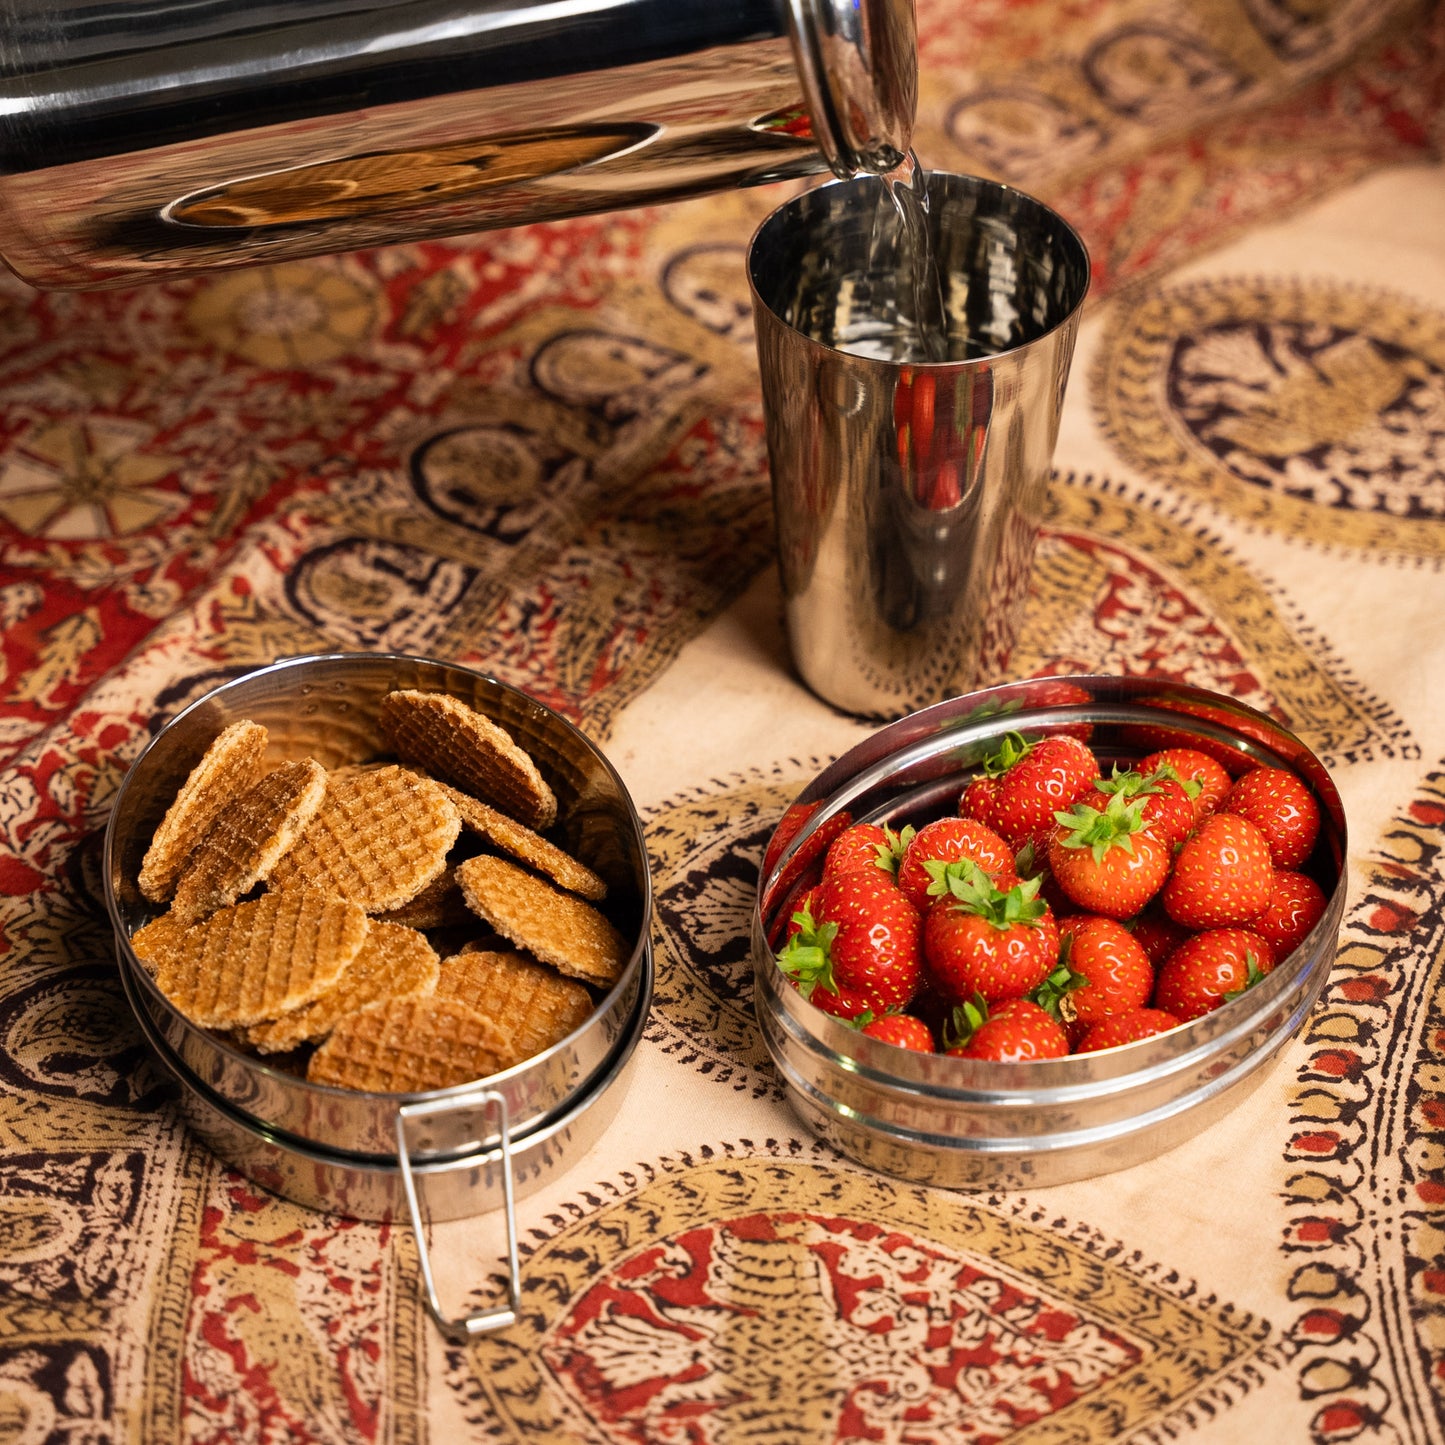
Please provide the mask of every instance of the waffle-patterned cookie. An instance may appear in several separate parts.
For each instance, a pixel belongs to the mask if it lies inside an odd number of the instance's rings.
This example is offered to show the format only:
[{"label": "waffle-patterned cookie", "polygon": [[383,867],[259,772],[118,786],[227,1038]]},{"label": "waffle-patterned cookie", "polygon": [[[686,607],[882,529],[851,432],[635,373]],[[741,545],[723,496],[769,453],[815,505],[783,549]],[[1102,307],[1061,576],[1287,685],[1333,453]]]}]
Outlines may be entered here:
[{"label": "waffle-patterned cookie", "polygon": [[440,875],[412,898],[398,908],[374,914],[374,919],[392,922],[423,930],[456,927],[475,922],[475,917],[467,907],[456,880],[453,868],[449,863]]},{"label": "waffle-patterned cookie", "polygon": [[616,981],[631,951],[625,939],[597,909],[506,860],[494,857],[475,857],[457,865],[457,877],[469,907],[509,941],[567,975],[607,986]]},{"label": "waffle-patterned cookie", "polygon": [[398,909],[440,875],[462,824],[458,812],[438,784],[395,765],[364,772],[351,770],[341,776],[329,776],[322,805],[271,874],[273,887],[305,885],[321,886],[361,905],[369,914]]},{"label": "waffle-patterned cookie", "polygon": [[187,927],[169,911],[146,923],[130,937],[132,950],[150,972],[154,974],[157,963],[177,942]]},{"label": "waffle-patterned cookie", "polygon": [[319,763],[308,759],[283,765],[265,775],[220,812],[192,852],[178,879],[171,910],[181,921],[194,922],[233,902],[266,878],[316,812],[326,790],[326,773]]},{"label": "waffle-patterned cookie", "polygon": [[556,798],[530,757],[503,728],[459,700],[444,694],[399,689],[388,694],[381,703],[380,724],[400,758],[491,804],[532,829],[546,829],[556,820]]},{"label": "waffle-patterned cookie", "polygon": [[533,1057],[565,1038],[591,1014],[594,1001],[583,985],[562,977],[553,969],[510,951],[466,950],[441,962],[435,996],[453,999],[493,1022],[525,1058]]},{"label": "waffle-patterned cookie", "polygon": [[138,885],[143,896],[154,903],[167,902],[191,853],[221,809],[261,778],[268,733],[262,725],[243,719],[226,727],[213,741],[180,788],[152,838],[140,865]]},{"label": "waffle-patterned cookie", "polygon": [[341,1019],[308,1063],[307,1078],[312,1082],[365,1091],[407,1093],[446,1088],[484,1078],[520,1060],[511,1045],[495,1025],[458,1002],[431,997],[391,1001],[370,1005]]},{"label": "waffle-patterned cookie", "polygon": [[372,919],[364,944],[337,983],[311,1003],[271,1021],[254,1026],[246,1031],[246,1041],[263,1053],[283,1051],[327,1036],[342,1017],[379,1001],[428,996],[436,989],[440,971],[439,959],[427,939],[413,928]]},{"label": "waffle-patterned cookie", "polygon": [[332,987],[359,953],[370,923],[360,906],[311,889],[297,888],[264,893],[260,898],[219,910],[200,923],[167,933],[158,929],[150,963],[157,986],[180,1012],[199,1026],[227,1028],[255,1024],[308,1004]]},{"label": "waffle-patterned cookie", "polygon": [[565,889],[594,901],[606,897],[607,885],[596,873],[534,831],[487,804],[457,789],[448,788],[448,794],[462,817],[463,825],[496,846],[548,876]]}]

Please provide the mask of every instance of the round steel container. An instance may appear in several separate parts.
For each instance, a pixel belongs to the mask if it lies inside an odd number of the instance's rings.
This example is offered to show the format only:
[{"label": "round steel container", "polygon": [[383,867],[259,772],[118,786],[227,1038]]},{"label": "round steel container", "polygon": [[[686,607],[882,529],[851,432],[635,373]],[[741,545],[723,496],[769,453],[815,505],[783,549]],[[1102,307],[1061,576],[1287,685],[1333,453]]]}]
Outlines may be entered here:
[{"label": "round steel container", "polygon": [[565,719],[520,691],[466,667],[412,657],[370,654],[337,654],[283,660],[225,684],[188,707],[161,731],[133,766],[119,791],[106,834],[104,871],[107,905],[116,935],[119,968],[129,997],[149,1037],[188,1089],[241,1128],[298,1151],[396,1170],[398,1109],[424,1100],[440,1106],[410,1150],[414,1163],[448,1162],[475,1152],[497,1129],[466,1103],[472,1085],[417,1095],[369,1093],[314,1084],[191,1023],[162,995],[130,947],[130,935],[158,910],[139,894],[136,880],[144,850],[175,793],[214,737],[229,723],[246,717],[269,728],[268,761],[312,757],[327,767],[373,758],[388,750],[377,723],[381,698],[396,687],[449,693],[496,721],[532,756],[558,797],[557,839],[610,884],[604,910],[634,947],[621,976],[580,1027],[550,1050],[486,1080],[487,1090],[502,1097],[510,1137],[516,1141],[565,1117],[634,1045],[644,1025],[652,970],[648,933],[651,893],[642,826],[622,781],[596,747]]},{"label": "round steel container", "polygon": [[[1339,796],[1323,765],[1297,737],[1263,714],[1213,692],[1142,679],[1076,677],[1004,685],[939,703],[878,731],[819,775],[789,809],[788,825],[805,818],[760,881],[752,941],[759,1024],[794,1109],[806,1123],[836,1147],[870,1168],[919,1182],[961,1188],[1042,1186],[1097,1175],[1152,1157],[1192,1136],[1244,1096],[1303,1022],[1324,988],[1335,954],[1345,899],[1346,824]],[[1290,768],[1308,784],[1321,807],[1322,824],[1316,859],[1329,906],[1306,940],[1259,982],[1217,1010],[1172,1031],[1121,1048],[1022,1065],[913,1053],[862,1035],[808,1003],[776,965],[773,952],[801,890],[816,877],[818,837],[849,822],[921,823],[954,811],[963,783],[1011,730],[1032,737],[1083,729],[1104,770],[1169,745],[1210,751],[1237,772],[1255,764]]]},{"label": "round steel container", "polygon": [[[123,973],[123,982],[144,1034],[154,1053],[182,1087],[181,1106],[189,1127],[224,1161],[261,1186],[305,1206],[338,1215],[379,1222],[407,1218],[408,1201],[395,1148],[390,1155],[365,1155],[330,1149],[265,1126],[221,1097],[188,1067],[157,1028],[149,1011],[141,1005],[132,975]],[[653,978],[650,952],[645,960],[632,1017],[593,1078],[528,1130],[510,1132],[510,1165],[516,1198],[520,1199],[544,1185],[599,1139],[623,1103],[650,1003]],[[425,1196],[426,1216],[435,1222],[469,1217],[502,1205],[505,1188],[500,1142],[494,1137],[477,1141],[457,1155],[417,1163],[412,1171]]]}]

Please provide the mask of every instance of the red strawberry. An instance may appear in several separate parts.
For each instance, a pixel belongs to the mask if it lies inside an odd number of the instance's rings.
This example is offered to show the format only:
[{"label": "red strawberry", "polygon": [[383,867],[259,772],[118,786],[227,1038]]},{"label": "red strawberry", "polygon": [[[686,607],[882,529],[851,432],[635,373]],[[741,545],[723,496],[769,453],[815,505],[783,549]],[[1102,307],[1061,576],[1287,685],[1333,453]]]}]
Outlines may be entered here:
[{"label": "red strawberry", "polygon": [[1210,929],[1248,923],[1262,913],[1268,904],[1273,883],[1273,869],[1267,841],[1254,824],[1235,814],[1216,813],[1205,819],[1179,849],[1162,897],[1167,914],[1175,921],[1191,929]]},{"label": "red strawberry", "polygon": [[1027,999],[1015,997],[981,1010],[975,1005],[967,1005],[957,1011],[956,1017],[972,1014],[960,1033],[967,1035],[945,1051],[951,1056],[1005,1062],[1027,1062],[1042,1059],[1065,1057],[1069,1051],[1068,1038],[1060,1024],[1038,1005]]},{"label": "red strawberry", "polygon": [[949,1001],[958,1002],[980,995],[989,1003],[1028,993],[1047,977],[1058,959],[1058,930],[1050,909],[1036,898],[1038,883],[1022,882],[1005,892],[995,888],[978,868],[964,875],[949,869],[946,874],[952,892],[934,903],[924,918],[924,953],[933,987]]},{"label": "red strawberry", "polygon": [[[783,865],[776,879],[767,889],[762,901],[764,913],[771,909],[773,900],[802,884],[810,887],[820,875],[820,869],[815,869],[834,838],[852,824],[852,815],[843,811],[824,821]],[[822,804],[816,802],[809,804],[794,803],[786,809],[766,847],[760,871],[764,884],[782,856]]]},{"label": "red strawberry", "polygon": [[1080,911],[1078,906],[1059,886],[1048,866],[1049,843],[1058,825],[1053,820],[1039,831],[1016,853],[1015,870],[1018,878],[1037,879],[1040,885],[1038,896],[1044,900],[1059,918]]},{"label": "red strawberry", "polygon": [[1052,736],[1028,743],[1018,733],[1009,733],[1000,748],[985,764],[985,776],[972,780],[960,799],[959,812],[988,824],[1015,848],[1022,847],[1029,837],[1050,820],[1054,812],[1069,806],[1087,790],[1100,775],[1096,758],[1085,744],[1070,736]]},{"label": "red strawberry", "polygon": [[1077,915],[1060,922],[1061,965],[1035,995],[1038,1001],[1060,1017],[1071,1037],[1079,1037],[1102,1018],[1139,1009],[1148,1002],[1154,986],[1154,970],[1141,946],[1127,928],[1112,918],[1094,915]]},{"label": "red strawberry", "polygon": [[915,1052],[930,1053],[936,1052],[933,1036],[927,1025],[921,1020],[909,1014],[899,1013],[890,1013],[871,1019],[863,1024],[860,1031],[868,1036]]},{"label": "red strawberry", "polygon": [[1289,770],[1261,767],[1248,772],[1236,781],[1220,807],[1221,811],[1249,818],[1266,837],[1275,868],[1296,869],[1309,857],[1319,833],[1320,811],[1317,803],[1303,782]]},{"label": "red strawberry", "polygon": [[1250,927],[1270,944],[1277,959],[1282,959],[1299,946],[1326,911],[1327,899],[1321,888],[1307,874],[1281,869],[1275,873],[1269,904],[1265,911],[1250,923]]},{"label": "red strawberry", "polygon": [[849,1019],[867,1010],[882,1014],[908,1005],[921,981],[920,918],[889,874],[880,869],[865,869],[839,874],[821,883],[811,894],[811,905],[796,916],[797,928],[777,956],[778,965],[797,982],[801,992],[823,1011]]},{"label": "red strawberry", "polygon": [[1085,1034],[1077,1046],[1076,1052],[1082,1053],[1117,1047],[1162,1033],[1179,1026],[1181,1020],[1165,1010],[1151,1007],[1144,1007],[1125,1013],[1113,1015],[1092,1026]]},{"label": "red strawberry", "polygon": [[1059,887],[1083,910],[1119,919],[1133,917],[1155,896],[1168,875],[1171,856],[1170,849],[1143,819],[1141,800],[1126,804],[1121,797],[1113,797],[1103,812],[1083,804],[1058,814],[1058,824],[1049,843],[1048,866]]},{"label": "red strawberry", "polygon": [[862,823],[852,825],[839,834],[829,846],[823,865],[823,878],[861,867],[876,867],[890,873],[896,873],[901,856],[915,833],[911,825],[896,833],[885,825]]},{"label": "red strawberry", "polygon": [[940,875],[944,865],[964,859],[976,862],[998,887],[1006,891],[1017,882],[1013,854],[1009,846],[993,829],[973,818],[944,817],[926,825],[913,836],[905,848],[898,869],[898,884],[920,911],[948,890]]},{"label": "red strawberry", "polygon": [[1162,911],[1152,908],[1131,921],[1128,925],[1135,938],[1156,970],[1174,950],[1191,936],[1190,930],[1168,918]]},{"label": "red strawberry", "polygon": [[1142,799],[1142,816],[1153,832],[1172,848],[1182,841],[1195,825],[1193,798],[1201,791],[1201,785],[1191,779],[1180,779],[1175,770],[1166,766],[1150,772],[1114,769],[1110,777],[1100,779],[1093,792],[1082,799],[1084,803],[1101,811],[1107,808],[1109,797],[1120,796],[1126,803]]},{"label": "red strawberry", "polygon": [[1173,953],[1158,973],[1153,1004],[1185,1021],[1207,1014],[1252,985],[1273,968],[1274,956],[1269,944],[1256,933],[1237,928],[1222,928],[1196,934]]},{"label": "red strawberry", "polygon": [[994,828],[999,790],[999,778],[983,774],[970,779],[960,795],[957,811],[960,816],[972,818]]},{"label": "red strawberry", "polygon": [[1147,774],[1170,768],[1182,783],[1198,783],[1199,791],[1191,796],[1196,824],[1217,809],[1232,786],[1231,776],[1218,761],[1197,749],[1182,746],[1163,749],[1149,754],[1136,764],[1136,771]]}]

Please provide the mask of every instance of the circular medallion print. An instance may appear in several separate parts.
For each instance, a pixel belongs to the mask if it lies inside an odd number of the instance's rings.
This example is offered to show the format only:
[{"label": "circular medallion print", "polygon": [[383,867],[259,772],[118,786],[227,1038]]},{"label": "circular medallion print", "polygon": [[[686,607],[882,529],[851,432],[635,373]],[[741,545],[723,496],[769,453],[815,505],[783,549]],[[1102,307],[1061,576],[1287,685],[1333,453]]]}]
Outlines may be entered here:
[{"label": "circular medallion print", "polygon": [[293,262],[232,273],[206,283],[198,290],[186,313],[190,324],[205,340],[260,367],[302,370],[335,362],[360,348],[382,323],[382,305],[360,273],[340,262]]},{"label": "circular medallion print", "polygon": [[0,459],[0,517],[28,536],[66,542],[107,541],[161,528],[183,510],[187,498],[168,482],[182,465],[178,457],[146,450],[153,441],[153,429],[125,418],[92,417],[81,421],[59,421],[37,426],[21,436]]},{"label": "circular medallion print", "polygon": [[147,1054],[127,1010],[119,1006],[119,992],[105,975],[114,970],[97,964],[48,977],[10,994],[0,1004],[0,1080],[34,1096],[88,1100],[121,1109],[154,1102],[159,1077],[141,1066]]},{"label": "circular medallion print", "polygon": [[635,1190],[548,1239],[538,1235],[522,1273],[523,1306],[515,1328],[479,1339],[466,1362],[511,1442],[583,1440],[600,1445],[810,1445],[870,1441],[994,1445],[1006,1440],[1101,1442],[1125,1438],[1150,1425],[1174,1439],[1206,1413],[1216,1420],[1234,1392],[1228,1379],[1243,1368],[1257,1375],[1267,1334],[1234,1307],[1151,1279],[1043,1220],[1003,1216],[960,1195],[917,1189],[880,1175],[778,1154],[663,1167]]},{"label": "circular medallion print", "polygon": [[729,241],[687,247],[672,257],[663,269],[661,280],[666,298],[682,312],[719,335],[748,342],[752,334],[752,309],[745,281],[745,251],[739,244]]},{"label": "circular medallion print", "polygon": [[668,1055],[720,1083],[761,1096],[778,1092],[753,1010],[753,978],[750,945],[751,915],[763,851],[788,802],[802,789],[809,774],[804,770],[792,779],[734,778],[716,788],[672,800],[648,815],[647,826],[652,864],[660,968],[653,1008],[653,1039]]},{"label": "circular medallion print", "polygon": [[410,460],[411,480],[420,500],[444,519],[511,545],[521,542],[548,510],[543,490],[544,478],[542,460],[521,429],[498,426],[465,426],[451,429],[430,438],[417,449]]},{"label": "circular medallion print", "polygon": [[286,595],[296,611],[326,637],[359,649],[421,650],[443,626],[476,575],[476,570],[406,545],[379,540],[350,538],[320,546],[301,556],[286,577]]},{"label": "circular medallion print", "polygon": [[1126,457],[1161,481],[1194,490],[1246,522],[1321,543],[1438,556],[1445,550],[1445,318],[1403,297],[1324,281],[1231,280],[1154,291],[1119,309],[1101,350],[1091,385],[1102,423]]}]

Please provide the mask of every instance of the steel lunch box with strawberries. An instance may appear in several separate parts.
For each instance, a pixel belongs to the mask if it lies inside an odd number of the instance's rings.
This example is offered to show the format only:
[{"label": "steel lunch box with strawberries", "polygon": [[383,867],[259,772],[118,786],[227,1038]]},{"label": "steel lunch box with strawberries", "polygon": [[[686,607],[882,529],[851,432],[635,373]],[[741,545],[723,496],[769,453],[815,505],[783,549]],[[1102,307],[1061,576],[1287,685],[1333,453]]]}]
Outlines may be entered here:
[{"label": "steel lunch box with strawberries", "polygon": [[[1324,987],[1334,956],[1344,904],[1345,819],[1337,791],[1319,759],[1279,722],[1218,693],[1145,679],[1074,677],[1008,684],[949,700],[885,726],[820,774],[792,805],[760,879],[752,942],[758,1018],[790,1103],[805,1123],[838,1148],[873,1169],[921,1182],[963,1188],[1038,1186],[1092,1176],[1144,1160],[1188,1138],[1233,1105],[1264,1076],[1266,1066],[1302,1024]],[[822,843],[847,823],[922,824],[956,812],[961,792],[1009,734],[1084,736],[1106,772],[1164,747],[1187,747],[1217,756],[1234,775],[1259,766],[1286,768],[1301,779],[1318,805],[1321,827],[1313,865],[1327,904],[1307,937],[1260,980],[1224,1005],[1167,1032],[1117,1048],[1019,1063],[912,1052],[866,1035],[811,1003],[775,960],[794,910],[820,875]]]}]

